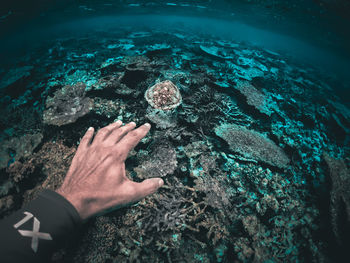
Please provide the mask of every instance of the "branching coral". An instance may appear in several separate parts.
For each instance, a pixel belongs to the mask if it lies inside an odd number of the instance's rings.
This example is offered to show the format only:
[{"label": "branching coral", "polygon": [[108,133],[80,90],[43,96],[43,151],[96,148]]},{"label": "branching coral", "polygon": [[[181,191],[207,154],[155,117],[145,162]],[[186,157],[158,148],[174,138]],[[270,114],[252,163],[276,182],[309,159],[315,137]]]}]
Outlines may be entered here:
[{"label": "branching coral", "polygon": [[144,228],[148,230],[154,229],[159,232],[160,231],[165,231],[172,230],[181,229],[185,226],[188,219],[187,213],[189,209],[185,205],[185,201],[182,197],[173,195],[171,196],[163,195],[163,198],[157,200],[158,204],[154,209],[152,218],[144,218]]},{"label": "branching coral", "polygon": [[224,185],[225,181],[224,182],[225,178],[221,176],[217,175],[215,179],[214,177],[208,175],[202,176],[201,176],[195,179],[195,184],[194,188],[198,191],[200,191],[206,194],[204,198],[204,202],[214,208],[225,209],[229,209],[231,205],[230,200],[230,195]]},{"label": "branching coral", "polygon": [[158,232],[166,232],[179,233],[185,229],[196,232],[200,232],[195,223],[203,216],[206,206],[203,202],[195,202],[194,200],[197,196],[195,189],[183,185],[176,177],[169,178],[169,180],[171,187],[166,185],[157,193],[152,196],[146,198],[144,202],[141,202],[140,206],[139,221],[142,226],[142,231],[147,233],[155,230]]}]

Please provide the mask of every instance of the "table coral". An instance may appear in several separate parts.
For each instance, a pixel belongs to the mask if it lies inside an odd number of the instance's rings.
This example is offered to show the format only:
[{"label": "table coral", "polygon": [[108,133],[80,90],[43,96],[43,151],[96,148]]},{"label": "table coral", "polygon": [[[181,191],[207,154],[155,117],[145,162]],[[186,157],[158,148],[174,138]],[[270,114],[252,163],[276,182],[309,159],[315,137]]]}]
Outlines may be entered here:
[{"label": "table coral", "polygon": [[215,130],[216,135],[220,137],[226,141],[229,145],[231,150],[238,153],[242,154],[245,158],[250,158],[281,168],[286,168],[289,162],[288,156],[284,153],[282,149],[277,146],[274,142],[267,138],[263,135],[255,131],[248,129],[244,127],[233,124],[223,124],[216,127]]},{"label": "table coral", "polygon": [[266,114],[266,115],[270,116],[272,112],[271,111],[268,106],[266,98],[264,94],[258,90],[251,84],[247,81],[239,81],[236,86],[240,93],[246,97],[247,103],[249,105],[254,107],[262,113]]}]

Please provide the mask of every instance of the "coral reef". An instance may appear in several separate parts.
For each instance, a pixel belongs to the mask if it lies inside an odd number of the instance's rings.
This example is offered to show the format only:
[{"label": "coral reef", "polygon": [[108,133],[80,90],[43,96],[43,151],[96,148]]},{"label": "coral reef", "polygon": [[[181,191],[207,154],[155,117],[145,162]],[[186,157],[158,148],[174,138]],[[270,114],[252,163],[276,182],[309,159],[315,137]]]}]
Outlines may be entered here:
[{"label": "coral reef", "polygon": [[200,45],[200,49],[207,54],[211,55],[212,56],[224,59],[231,59],[233,58],[233,54],[229,54],[229,53],[225,48],[221,47],[214,46]]},{"label": "coral reef", "polygon": [[37,133],[35,134],[26,134],[18,138],[12,138],[8,140],[2,142],[2,146],[0,150],[0,169],[6,167],[10,164],[16,160],[30,156],[35,148],[39,145],[43,137],[42,133]]},{"label": "coral reef", "polygon": [[85,84],[81,83],[77,83],[76,85],[72,86],[65,86],[54,93],[54,97],[48,97],[46,101],[46,109],[43,114],[43,122],[46,124],[60,126],[75,122],[79,118],[87,114],[91,109],[93,104],[93,100],[89,98],[85,97]]},{"label": "coral reef", "polygon": [[194,189],[201,192],[205,193],[204,203],[214,208],[217,208],[223,210],[230,209],[231,204],[230,199],[232,197],[232,193],[230,191],[225,185],[226,178],[218,175],[214,178],[208,175],[204,175],[206,176],[201,176],[197,177],[194,181],[195,184]]},{"label": "coral reef", "polygon": [[282,149],[277,146],[274,142],[267,138],[263,135],[255,131],[247,129],[247,128],[233,124],[223,124],[216,127],[215,130],[216,135],[220,137],[226,141],[229,145],[231,150],[239,153],[245,157],[264,162],[271,165],[281,168],[286,168],[290,161]]},{"label": "coral reef", "polygon": [[11,211],[15,203],[12,195],[10,195],[0,198],[0,218],[8,213],[7,212],[7,211]]},{"label": "coral reef", "polygon": [[252,106],[254,107],[262,113],[266,114],[266,115],[270,116],[272,112],[269,108],[265,95],[261,92],[257,90],[254,86],[247,81],[239,81],[236,86],[236,90],[237,88],[246,98],[247,104]]},{"label": "coral reef", "polygon": [[[90,220],[84,227],[81,241],[68,245],[53,257],[53,262],[299,262],[338,262],[344,251],[345,222],[349,219],[349,155],[350,129],[349,110],[335,94],[333,87],[346,90],[346,84],[309,66],[302,65],[287,57],[259,47],[185,30],[155,30],[127,28],[119,24],[115,31],[103,29],[83,37],[63,38],[47,41],[41,52],[30,52],[13,62],[13,70],[0,69],[2,87],[0,127],[0,138],[2,145],[0,152],[0,216],[5,216],[31,200],[44,188],[57,189],[65,176],[80,139],[88,127],[101,128],[118,119],[125,123],[134,121],[139,125],[147,121],[154,123],[149,133],[131,153],[125,164],[127,177],[136,181],[161,176],[166,184],[158,191],[135,204]],[[331,234],[330,224],[338,241],[337,247],[323,233]],[[332,189],[327,185],[331,179]]]},{"label": "coral reef", "polygon": [[107,217],[102,216],[95,219],[93,223],[94,227],[90,227],[83,236],[81,242],[83,245],[79,247],[78,252],[73,260],[76,262],[105,262],[109,260],[113,260],[112,254],[113,254],[117,240],[118,227],[115,225],[111,219]]},{"label": "coral reef", "polygon": [[158,232],[165,232],[171,230],[178,231],[186,227],[189,215],[187,214],[194,208],[190,207],[186,207],[186,199],[178,193],[174,193],[171,195],[162,194],[160,198],[156,199],[156,205],[150,210],[148,215],[143,217],[143,227],[144,231],[150,231],[154,230]]},{"label": "coral reef", "polygon": [[154,147],[152,153],[147,160],[146,160],[134,169],[137,174],[137,178],[143,179],[157,177],[163,177],[174,172],[177,167],[177,163],[176,152],[169,142],[161,141]]},{"label": "coral reef", "polygon": [[[332,183],[332,187],[330,201],[330,211],[332,219],[332,225],[333,231],[339,242],[340,242],[341,230],[339,229],[339,225],[340,213],[345,212],[347,220],[348,221],[343,223],[350,224],[350,171],[345,164],[344,160],[340,159],[336,159],[332,157],[325,152],[323,156],[328,166],[331,179]],[[343,208],[345,211],[341,211]]]},{"label": "coral reef", "polygon": [[65,176],[76,151],[76,147],[66,147],[61,140],[56,142],[49,142],[45,143],[39,151],[27,161],[24,165],[27,165],[31,163],[35,163],[35,166],[41,168],[42,177],[42,181],[37,183],[35,187],[27,190],[24,194],[24,204],[32,200],[44,189],[56,190],[62,183]]},{"label": "coral reef", "polygon": [[164,129],[166,129],[176,127],[177,123],[177,116],[176,112],[170,111],[165,111],[157,109],[151,108],[153,107],[148,107],[145,116],[152,122],[156,124],[157,128]]},{"label": "coral reef", "polygon": [[17,67],[9,72],[4,76],[2,78],[0,82],[0,91],[2,92],[4,88],[6,88],[9,86],[14,84],[22,79],[23,79],[30,76],[30,72],[33,68],[33,66],[25,66],[21,67]]}]

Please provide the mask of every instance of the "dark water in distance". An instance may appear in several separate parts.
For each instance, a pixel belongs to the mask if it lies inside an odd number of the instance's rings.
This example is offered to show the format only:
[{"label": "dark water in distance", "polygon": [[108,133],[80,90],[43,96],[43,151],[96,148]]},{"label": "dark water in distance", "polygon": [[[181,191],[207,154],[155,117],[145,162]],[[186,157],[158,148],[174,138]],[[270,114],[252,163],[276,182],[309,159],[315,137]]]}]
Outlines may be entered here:
[{"label": "dark water in distance", "polygon": [[[53,1],[49,3],[38,0],[36,1],[9,1],[2,5],[0,24],[0,36],[3,40],[1,46],[3,51],[0,55],[3,62],[11,58],[8,52],[14,56],[26,51],[28,47],[57,36],[76,34],[75,30],[79,27],[79,32],[121,24],[159,26],[167,26],[174,27],[182,25],[220,37],[228,37],[240,41],[244,41],[279,52],[283,52],[297,59],[323,69],[347,82],[345,86],[348,86],[348,71],[350,60],[350,30],[347,26],[350,22],[349,15],[346,11],[349,5],[346,1],[243,1],[178,1],[174,3],[166,1]],[[337,90],[344,96],[349,103],[348,91]]]}]

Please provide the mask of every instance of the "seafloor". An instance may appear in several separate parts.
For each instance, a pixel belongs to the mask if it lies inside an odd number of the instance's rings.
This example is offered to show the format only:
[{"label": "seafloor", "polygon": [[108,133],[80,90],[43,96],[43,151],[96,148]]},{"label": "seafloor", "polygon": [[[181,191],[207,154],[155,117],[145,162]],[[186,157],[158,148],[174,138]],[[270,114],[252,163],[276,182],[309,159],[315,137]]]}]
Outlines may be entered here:
[{"label": "seafloor", "polygon": [[[4,217],[34,198],[43,188],[56,189],[61,183],[73,157],[80,139],[89,126],[100,128],[118,119],[126,123],[134,120],[139,126],[145,122],[152,122],[152,130],[131,153],[126,163],[127,175],[136,181],[151,177],[163,177],[165,185],[159,192],[130,207],[121,209],[93,219],[85,224],[78,237],[52,257],[55,262],[333,262],[340,258],[349,239],[350,200],[349,153],[350,111],[332,91],[344,85],[335,77],[277,53],[245,43],[199,35],[192,31],[168,30],[134,32],[131,27],[115,29],[48,41],[0,70],[1,111],[0,116],[1,133],[0,164],[0,214]],[[175,109],[163,111],[152,107],[145,99],[145,91],[154,84],[168,79],[178,87],[182,98],[181,104]]]}]

